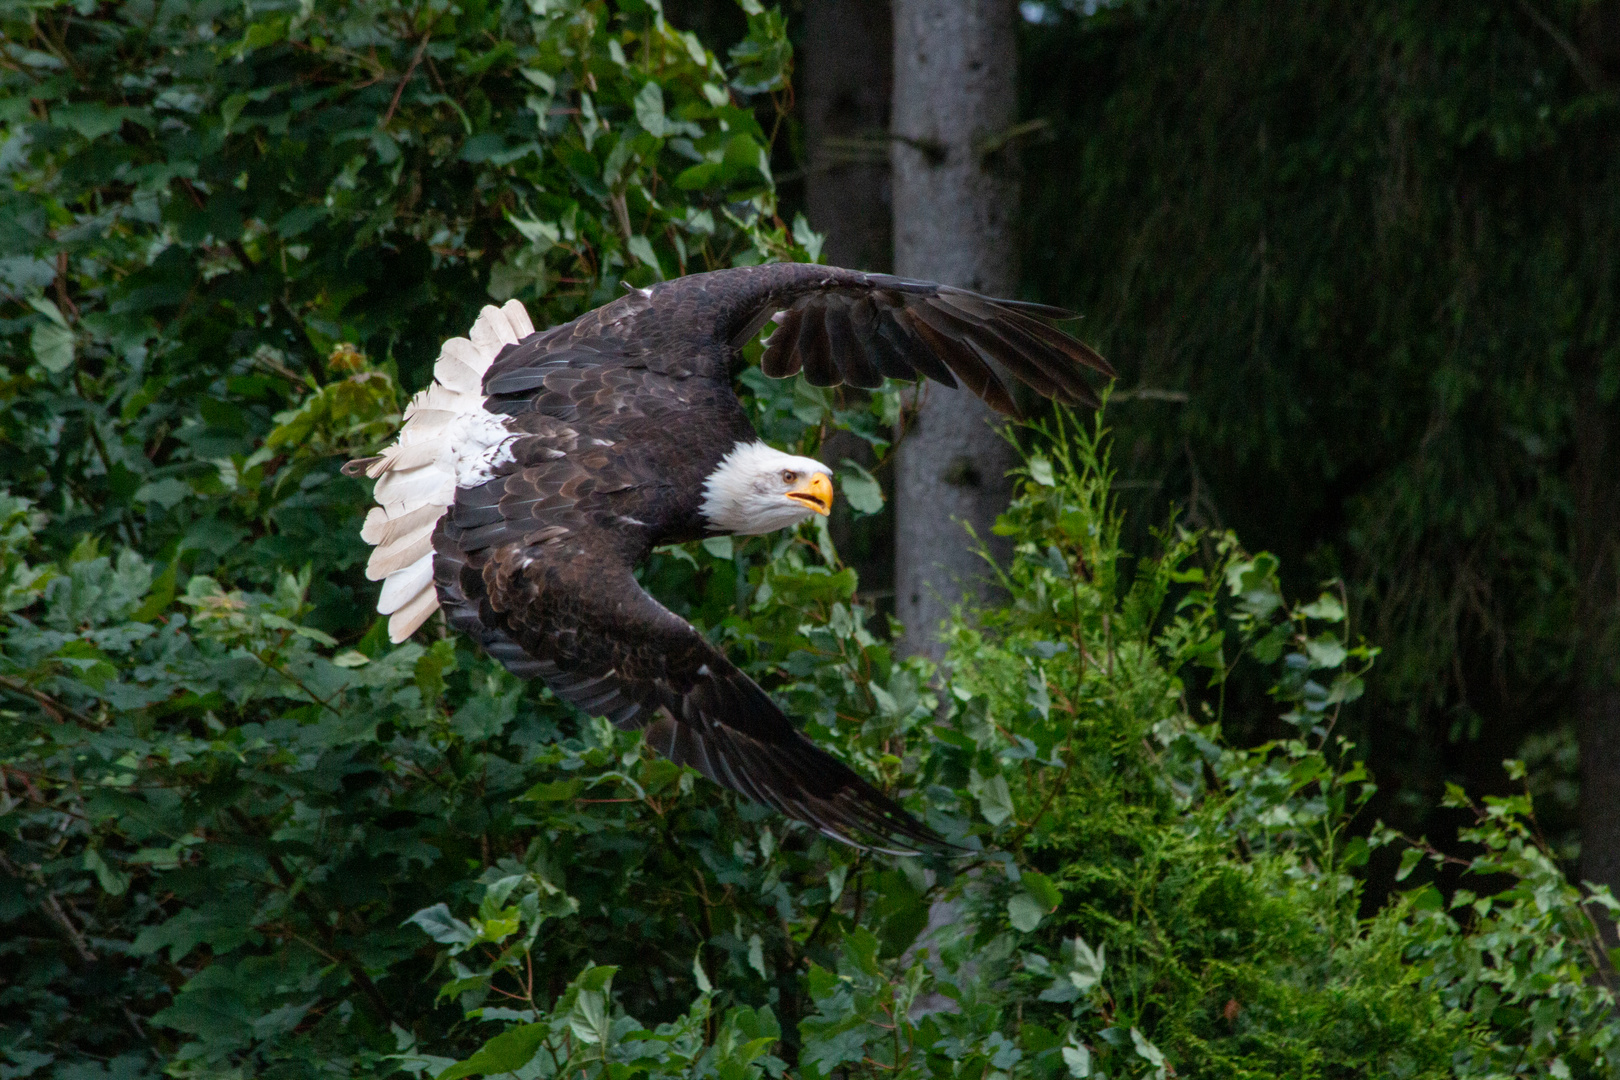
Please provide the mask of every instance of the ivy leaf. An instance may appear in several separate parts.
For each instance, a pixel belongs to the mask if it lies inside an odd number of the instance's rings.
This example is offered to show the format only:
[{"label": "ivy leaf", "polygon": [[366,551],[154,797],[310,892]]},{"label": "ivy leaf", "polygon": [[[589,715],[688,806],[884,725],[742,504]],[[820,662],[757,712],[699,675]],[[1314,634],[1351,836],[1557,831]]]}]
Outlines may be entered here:
[{"label": "ivy leaf", "polygon": [[1313,602],[1298,609],[1300,614],[1310,618],[1336,622],[1343,621],[1345,614],[1343,607],[1338,598],[1332,594],[1324,592]]},{"label": "ivy leaf", "polygon": [[1325,633],[1305,642],[1305,650],[1313,668],[1329,669],[1341,666],[1348,657],[1348,651],[1340,638],[1331,633]]},{"label": "ivy leaf", "polygon": [[1135,1052],[1141,1058],[1149,1063],[1153,1070],[1152,1075],[1159,1080],[1164,1080],[1168,1070],[1166,1059],[1161,1051],[1143,1035],[1135,1026],[1129,1030]]}]

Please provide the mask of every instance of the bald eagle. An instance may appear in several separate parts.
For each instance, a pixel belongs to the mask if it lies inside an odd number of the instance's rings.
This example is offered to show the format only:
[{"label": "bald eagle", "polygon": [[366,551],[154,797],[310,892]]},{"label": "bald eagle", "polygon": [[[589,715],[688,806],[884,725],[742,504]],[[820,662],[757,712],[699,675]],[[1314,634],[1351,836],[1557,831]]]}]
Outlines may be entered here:
[{"label": "bald eagle", "polygon": [[761,367],[778,379],[802,372],[811,384],[877,388],[886,377],[965,385],[1004,415],[1018,411],[995,366],[1044,395],[1069,404],[1096,404],[1082,368],[1114,374],[1096,352],[1040,321],[1070,313],[930,283],[814,265],[776,264],[698,274],[636,290],[563,325],[536,332],[521,303],[485,307],[469,335],[444,343],[432,384],[411,401],[396,442],[379,455],[346,466],[378,481],[361,536],[374,547],[366,575],[383,583],[378,606],[396,643],[405,640],[437,609],[521,679],[541,679],[558,697],[623,729],[639,728],[655,751],[836,840],[885,851],[910,852],[945,842],[841,762],[802,735],[767,694],[697,630],[645,593],[633,572],[656,546],[715,536],[766,534],[829,512],[833,497],[830,468],[815,459],[783,453],[759,439],[732,387],[742,347],[775,318]]}]

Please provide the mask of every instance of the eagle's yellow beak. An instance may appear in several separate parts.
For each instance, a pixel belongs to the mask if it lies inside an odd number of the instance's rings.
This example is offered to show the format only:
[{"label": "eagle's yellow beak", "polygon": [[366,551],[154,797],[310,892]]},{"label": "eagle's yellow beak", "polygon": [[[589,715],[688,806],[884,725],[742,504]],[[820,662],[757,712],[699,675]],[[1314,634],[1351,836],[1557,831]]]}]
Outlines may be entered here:
[{"label": "eagle's yellow beak", "polygon": [[786,498],[805,505],[817,513],[824,516],[829,514],[833,499],[833,487],[830,479],[825,473],[815,473],[805,479],[797,486],[786,493]]}]

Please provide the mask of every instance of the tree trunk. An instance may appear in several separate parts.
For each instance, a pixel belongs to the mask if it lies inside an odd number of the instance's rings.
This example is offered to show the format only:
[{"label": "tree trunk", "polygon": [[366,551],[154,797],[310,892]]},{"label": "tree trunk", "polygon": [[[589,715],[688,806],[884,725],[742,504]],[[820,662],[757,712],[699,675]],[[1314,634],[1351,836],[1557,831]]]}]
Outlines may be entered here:
[{"label": "tree trunk", "polygon": [[[985,142],[1013,126],[1016,106],[1016,10],[1014,0],[895,0],[892,139],[895,268],[900,275],[931,279],[994,295],[1009,296],[1017,285],[1012,220],[1018,193],[1004,161],[982,152]],[[906,628],[901,650],[938,657],[942,652],[937,630],[955,602],[992,595],[987,569],[965,527],[970,525],[981,541],[994,541],[989,528],[1008,502],[1012,488],[1005,474],[1018,460],[991,411],[969,392],[925,384],[906,418],[896,461],[896,609]],[[1006,545],[992,542],[992,552],[1004,559]]]},{"label": "tree trunk", "polygon": [[892,30],[890,7],[886,0],[806,0],[802,47],[803,111],[809,158],[805,202],[811,226],[825,235],[824,261],[831,265],[886,273],[892,266],[890,167],[887,140],[890,107]]},{"label": "tree trunk", "polygon": [[[799,48],[800,98],[807,142],[806,209],[810,225],[824,236],[823,261],[831,265],[881,272],[892,270],[892,213],[888,139],[891,86],[892,16],[888,0],[806,0],[803,41]],[[893,595],[893,532],[891,515],[857,520],[847,502],[837,501],[829,525],[830,535],[842,558],[857,571],[863,599],[877,601],[879,610],[888,610],[882,599]],[[869,442],[851,433],[834,429],[819,449],[821,459],[835,466],[848,458],[871,470],[878,464]],[[877,471],[892,505],[892,478],[887,469]],[[867,392],[846,387],[837,392],[848,400],[863,398]]]},{"label": "tree trunk", "polygon": [[[1576,663],[1575,716],[1581,780],[1579,807],[1582,879],[1607,885],[1620,896],[1620,425],[1615,422],[1615,402],[1604,402],[1598,386],[1600,363],[1592,362],[1580,388],[1575,413],[1575,567],[1577,576],[1575,614]],[[1614,945],[1613,924],[1604,927]]]},{"label": "tree trunk", "polygon": [[[1592,353],[1578,367],[1574,426],[1576,686],[1575,717],[1581,781],[1579,808],[1582,879],[1608,886],[1620,896],[1620,402],[1603,385],[1613,380],[1613,361]],[[1620,86],[1620,2],[1608,0],[1585,7],[1579,25],[1581,53],[1586,65],[1581,74],[1593,89]],[[1601,207],[1613,196],[1611,183],[1595,190],[1593,203]],[[1606,920],[1603,928],[1611,946],[1617,943],[1614,922]],[[1612,161],[1617,138],[1611,133],[1604,158]]]}]

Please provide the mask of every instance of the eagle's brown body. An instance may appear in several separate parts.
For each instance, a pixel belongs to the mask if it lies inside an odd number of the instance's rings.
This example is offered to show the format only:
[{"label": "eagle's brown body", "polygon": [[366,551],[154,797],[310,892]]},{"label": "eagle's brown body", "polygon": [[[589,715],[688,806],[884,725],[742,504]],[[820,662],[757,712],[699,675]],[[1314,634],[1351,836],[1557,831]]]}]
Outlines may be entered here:
[{"label": "eagle's brown body", "polygon": [[431,533],[433,587],[452,625],[470,635],[521,678],[542,678],[559,696],[593,715],[644,730],[651,747],[730,788],[840,839],[904,850],[939,839],[839,761],[808,742],[764,692],[692,627],[648,596],[634,579],[633,569],[655,546],[715,534],[703,513],[704,483],[733,446],[758,439],[731,387],[740,347],[781,311],[763,366],[774,377],[803,371],[812,383],[878,386],[884,376],[961,381],[1002,411],[1013,412],[1012,400],[984,356],[1043,393],[1074,404],[1093,400],[1079,368],[1108,369],[1093,352],[1024,313],[1062,314],[931,285],[825,267],[787,264],[702,274],[638,290],[575,320],[504,346],[482,376],[483,409],[502,421],[508,434],[487,477],[460,483]]}]

